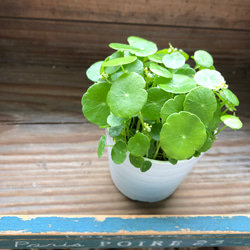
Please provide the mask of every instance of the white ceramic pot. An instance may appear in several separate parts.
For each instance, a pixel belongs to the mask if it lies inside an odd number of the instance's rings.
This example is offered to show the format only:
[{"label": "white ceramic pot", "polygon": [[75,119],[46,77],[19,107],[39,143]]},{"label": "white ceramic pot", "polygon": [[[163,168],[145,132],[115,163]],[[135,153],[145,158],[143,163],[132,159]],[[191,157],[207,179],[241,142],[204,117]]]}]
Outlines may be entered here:
[{"label": "white ceramic pot", "polygon": [[[134,167],[130,162],[128,156],[123,163],[118,165],[113,162],[111,158],[111,147],[108,147],[108,152],[110,169],[111,177],[115,185],[119,191],[132,200],[136,200],[146,202],[156,202],[164,199],[168,197],[176,190],[179,185],[191,170],[194,166],[201,156],[199,157],[194,157],[189,160],[180,160],[175,166],[168,162],[147,159],[152,162],[151,168],[146,172],[141,172],[140,169]],[[113,145],[113,141],[111,137],[106,132],[107,136],[107,145]]]}]

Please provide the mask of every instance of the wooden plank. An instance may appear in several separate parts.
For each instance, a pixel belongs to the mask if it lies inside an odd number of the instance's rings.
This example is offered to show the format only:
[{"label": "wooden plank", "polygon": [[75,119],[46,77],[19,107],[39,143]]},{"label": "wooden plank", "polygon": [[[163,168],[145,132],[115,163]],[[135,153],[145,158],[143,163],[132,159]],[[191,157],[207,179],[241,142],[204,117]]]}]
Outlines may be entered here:
[{"label": "wooden plank", "polygon": [[116,214],[139,215],[161,214],[176,215],[223,214],[250,213],[250,197],[249,174],[250,158],[249,154],[250,148],[250,122],[249,118],[243,118],[244,126],[242,130],[236,132],[227,130],[221,134],[211,150],[207,152],[177,190],[170,198],[156,204],[135,202],[129,200],[117,191],[110,178],[107,155],[106,154],[99,160],[96,155],[98,140],[104,131],[88,123],[84,124],[34,124],[0,125],[0,131],[0,174],[0,214],[79,214],[92,215],[101,214],[112,215]]},{"label": "wooden plank", "polygon": [[36,248],[40,249],[45,248],[94,248],[147,247],[185,247],[189,246],[193,247],[208,246],[250,246],[250,218],[246,215],[222,216],[219,215],[215,216],[118,216],[94,216],[96,217],[77,216],[0,216],[0,238],[1,244],[0,249],[9,247],[13,249]]},{"label": "wooden plank", "polygon": [[5,17],[47,19],[86,21],[119,23],[142,24],[153,25],[172,26],[200,27],[226,29],[250,29],[250,21],[249,16],[250,8],[250,4],[248,0],[243,0],[239,1],[235,0],[204,0],[195,0],[190,1],[182,0],[171,1],[157,0],[152,0],[124,1],[120,0],[112,1],[82,1],[78,0],[72,1],[68,0],[64,1],[50,0],[21,0],[17,1],[11,0],[1,0],[0,16]]},{"label": "wooden plank", "polygon": [[86,122],[81,110],[81,97],[90,83],[85,76],[85,71],[81,68],[50,67],[32,66],[23,66],[19,65],[13,66],[5,65],[0,68],[0,122],[29,123],[82,123]]},{"label": "wooden plank", "polygon": [[[88,84],[87,80],[82,80],[84,69],[78,68],[27,66],[5,66],[1,68],[0,101],[1,108],[0,139],[0,213],[25,214],[45,213],[91,214],[96,213],[115,214],[190,214],[225,213],[244,213],[250,211],[249,202],[250,191],[249,186],[249,137],[250,125],[249,118],[242,116],[244,125],[242,130],[235,132],[228,130],[224,131],[212,149],[205,155],[191,174],[187,177],[173,197],[157,205],[136,203],[129,201],[119,193],[113,185],[109,176],[108,163],[106,154],[101,160],[97,159],[96,153],[98,141],[103,132],[83,119],[81,110],[80,99]],[[244,109],[239,111],[245,112],[249,105],[249,90],[245,73],[236,72],[231,74],[235,88],[245,98],[243,103]],[[243,85],[237,85],[240,78]]]},{"label": "wooden plank", "polygon": [[[85,123],[86,121],[81,110],[81,97],[91,83],[85,76],[86,68],[78,67],[48,67],[33,65],[3,65],[0,68],[0,122],[17,124],[32,123],[40,124],[49,123]],[[247,76],[250,71],[246,69],[233,70],[223,69],[222,73],[230,87],[237,95],[240,101],[240,105],[237,111],[239,115],[246,116],[250,116],[249,103],[250,88]]]},{"label": "wooden plank", "polygon": [[208,50],[214,57],[217,68],[223,67],[232,69],[245,68],[249,68],[250,48],[249,42],[250,38],[250,32],[246,31],[228,30],[217,30],[189,28],[183,28],[156,26],[147,26],[123,24],[107,23],[71,22],[65,22],[37,20],[31,20],[10,19],[0,18],[0,62],[15,63],[35,64],[76,66],[87,67],[96,61],[102,60],[114,51],[108,47],[109,43],[114,42],[127,43],[126,38],[131,35],[136,35],[153,41],[157,43],[159,49],[168,47],[169,41],[175,47],[183,49],[192,55],[195,50],[200,49]]}]

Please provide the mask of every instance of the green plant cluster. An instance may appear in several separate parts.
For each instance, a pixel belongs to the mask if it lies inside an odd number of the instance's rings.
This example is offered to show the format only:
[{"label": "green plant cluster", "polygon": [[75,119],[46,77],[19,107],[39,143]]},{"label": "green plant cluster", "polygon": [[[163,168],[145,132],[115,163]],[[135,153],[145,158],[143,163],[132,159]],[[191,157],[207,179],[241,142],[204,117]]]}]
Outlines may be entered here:
[{"label": "green plant cluster", "polygon": [[[227,126],[233,129],[240,129],[242,125],[241,121],[235,114],[236,108],[239,104],[238,98],[229,90],[221,73],[215,69],[212,56],[204,50],[197,50],[191,58],[183,50],[175,48],[170,44],[168,49],[158,50],[156,43],[134,36],[129,36],[128,44],[112,43],[109,46],[116,51],[104,60],[95,63],[86,71],[87,77],[95,83],[90,86],[82,98],[82,109],[85,116],[90,122],[107,129],[114,142],[111,153],[112,159],[116,164],[120,164],[126,159],[128,151],[130,161],[135,167],[140,168],[143,173],[151,167],[151,159],[168,161],[174,164],[179,160],[189,159],[206,151],[212,146],[217,134]],[[99,141],[98,152],[98,157],[102,156],[106,143],[106,138],[104,134]],[[221,122],[225,123],[223,128],[218,129]],[[188,60],[193,61],[193,67],[188,64]]]}]

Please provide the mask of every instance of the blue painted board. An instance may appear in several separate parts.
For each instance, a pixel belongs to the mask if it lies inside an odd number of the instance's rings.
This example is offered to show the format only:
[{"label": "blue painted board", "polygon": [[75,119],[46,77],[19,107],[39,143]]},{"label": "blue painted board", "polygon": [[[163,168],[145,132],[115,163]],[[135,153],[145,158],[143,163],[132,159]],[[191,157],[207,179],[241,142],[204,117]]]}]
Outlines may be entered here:
[{"label": "blue painted board", "polygon": [[6,216],[0,217],[0,249],[8,248],[15,249],[23,249],[36,248],[40,249],[47,248],[75,248],[84,247],[88,248],[137,247],[180,247],[203,246],[250,246],[250,216],[246,215],[222,216],[122,216]]}]

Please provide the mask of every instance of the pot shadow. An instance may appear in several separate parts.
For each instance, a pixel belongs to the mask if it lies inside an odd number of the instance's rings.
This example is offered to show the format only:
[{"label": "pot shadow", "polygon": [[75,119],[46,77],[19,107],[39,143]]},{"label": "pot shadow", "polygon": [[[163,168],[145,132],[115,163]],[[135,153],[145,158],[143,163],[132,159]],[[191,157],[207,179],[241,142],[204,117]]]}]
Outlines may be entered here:
[{"label": "pot shadow", "polygon": [[172,206],[171,206],[173,199],[174,193],[167,198],[163,200],[156,202],[143,202],[136,200],[132,200],[124,196],[127,201],[128,203],[129,201],[129,206],[132,211],[137,213],[134,215],[166,215],[166,211],[168,215],[177,215],[174,208],[171,209]]}]

